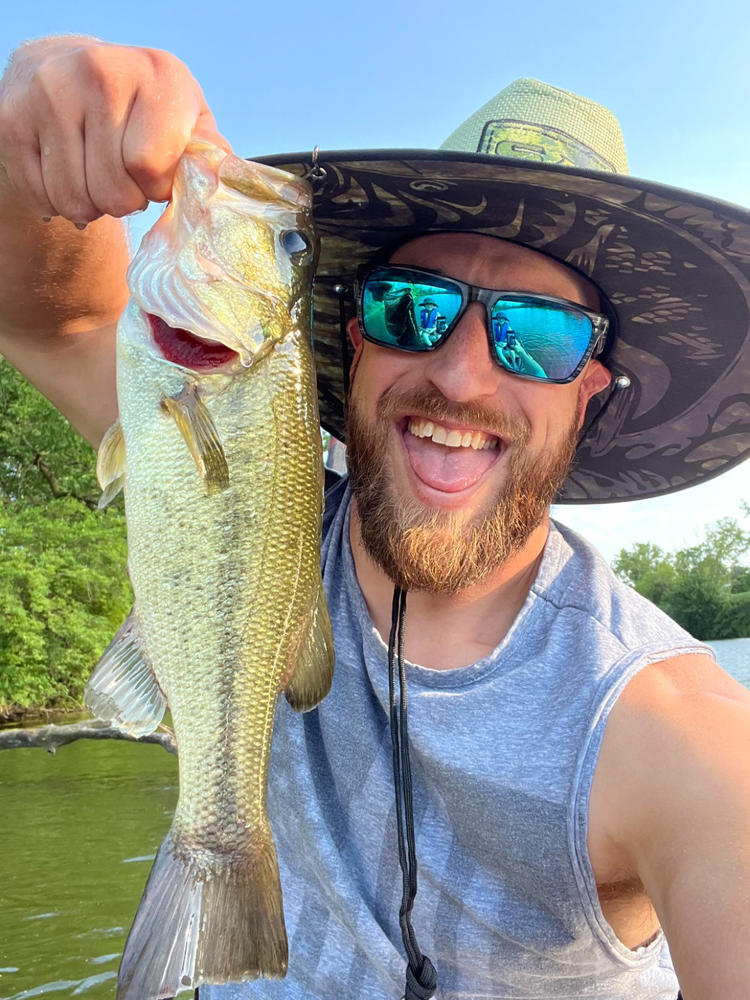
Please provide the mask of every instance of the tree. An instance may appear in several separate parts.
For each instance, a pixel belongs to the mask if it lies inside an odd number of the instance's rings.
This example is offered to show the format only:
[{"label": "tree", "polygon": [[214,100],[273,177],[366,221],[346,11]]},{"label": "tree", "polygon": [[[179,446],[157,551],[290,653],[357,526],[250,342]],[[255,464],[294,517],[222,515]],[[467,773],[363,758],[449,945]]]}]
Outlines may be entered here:
[{"label": "tree", "polygon": [[13,502],[38,505],[69,495],[90,509],[95,510],[100,493],[95,474],[96,453],[71,427],[62,415],[9,364],[0,357],[0,499],[4,507]]},{"label": "tree", "polygon": [[614,566],[617,575],[632,586],[643,596],[661,607],[666,595],[674,585],[675,571],[672,558],[664,553],[662,549],[651,543],[637,543],[629,549],[621,550]]},{"label": "tree", "polygon": [[[742,560],[750,548],[750,533],[735,518],[723,518],[708,528],[703,542],[670,554],[651,544],[639,543],[628,549],[621,550],[613,565],[617,575],[658,606],[699,639],[717,639],[750,636],[750,568]],[[750,506],[743,504],[743,514],[750,515]]]},{"label": "tree", "polygon": [[81,703],[83,688],[100,655],[128,613],[132,598],[126,572],[126,546],[123,514],[116,511],[92,513],[81,502],[69,497],[43,504],[26,506],[16,503],[0,508],[0,538],[3,550],[0,565],[0,605],[4,610],[0,622],[0,713],[11,714],[14,708],[72,707]]},{"label": "tree", "polygon": [[16,715],[20,709],[79,706],[84,685],[100,655],[127,614],[132,598],[126,570],[125,521],[121,502],[105,512],[95,510],[99,493],[95,475],[95,454],[53,407],[4,361],[0,360],[0,515],[0,703],[0,718]]}]

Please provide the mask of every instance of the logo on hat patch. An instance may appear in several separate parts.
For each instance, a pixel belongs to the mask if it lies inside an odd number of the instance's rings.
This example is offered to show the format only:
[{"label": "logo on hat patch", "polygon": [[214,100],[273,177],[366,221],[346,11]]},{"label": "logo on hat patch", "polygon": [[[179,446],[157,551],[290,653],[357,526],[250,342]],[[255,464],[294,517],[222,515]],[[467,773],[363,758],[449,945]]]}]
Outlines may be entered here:
[{"label": "logo on hat patch", "polygon": [[569,134],[549,126],[508,119],[489,120],[483,129],[476,152],[493,155],[553,164],[559,166],[572,167],[616,173],[614,164]]}]

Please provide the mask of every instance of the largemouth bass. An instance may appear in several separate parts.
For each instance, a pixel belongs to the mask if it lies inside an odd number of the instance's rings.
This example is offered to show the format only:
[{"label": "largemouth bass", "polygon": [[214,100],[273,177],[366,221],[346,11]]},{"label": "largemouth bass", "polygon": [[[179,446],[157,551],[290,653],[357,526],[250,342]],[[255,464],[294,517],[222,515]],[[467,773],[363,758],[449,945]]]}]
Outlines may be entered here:
[{"label": "largemouth bass", "polygon": [[210,144],[194,140],[178,164],[170,206],[145,238],[128,272],[131,299],[117,329],[118,420],[100,446],[98,469],[105,504],[124,485],[130,573],[135,596],[134,610],[106,652],[87,687],[87,702],[95,714],[137,734],[154,729],[169,706],[179,751],[179,798],[171,828],[157,855],[122,958],[118,982],[118,1000],[160,1000],[199,985],[286,974],[287,946],[277,859],[266,811],[266,789],[274,714],[280,689],[295,709],[309,710],[327,693],[332,677],[333,647],[320,570],[323,465],[310,337],[311,287],[317,249],[307,185],[288,174],[239,159]]}]

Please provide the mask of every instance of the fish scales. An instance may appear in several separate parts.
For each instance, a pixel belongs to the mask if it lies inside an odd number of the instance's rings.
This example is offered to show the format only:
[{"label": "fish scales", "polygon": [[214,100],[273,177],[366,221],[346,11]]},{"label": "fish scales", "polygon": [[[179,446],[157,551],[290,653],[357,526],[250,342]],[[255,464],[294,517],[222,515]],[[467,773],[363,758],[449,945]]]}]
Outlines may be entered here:
[{"label": "fish scales", "polygon": [[[147,371],[124,391],[123,425],[136,428],[131,438],[126,430],[126,450],[134,472],[128,478],[128,492],[139,496],[128,508],[130,569],[143,633],[153,635],[152,654],[171,711],[180,750],[181,788],[175,822],[197,832],[206,822],[204,803],[212,803],[212,772],[220,773],[233,760],[239,775],[224,791],[236,793],[237,819],[243,830],[264,802],[268,757],[248,760],[239,719],[250,717],[266,736],[283,672],[291,660],[309,611],[303,602],[290,602],[290,593],[308,593],[320,568],[315,541],[315,512],[298,509],[297,497],[316,490],[317,470],[294,456],[316,417],[294,404],[309,395],[300,391],[301,373],[295,359],[278,352],[262,362],[249,399],[245,385],[230,386],[210,407],[233,475],[229,489],[206,498],[192,460],[170,418],[149,422],[144,416],[158,407],[161,397]],[[206,706],[196,715],[193,688],[205,689]],[[242,407],[253,438],[249,440],[246,428],[235,429],[237,408]],[[275,521],[288,526],[283,537],[266,529]],[[226,663],[220,684],[214,680],[214,663]],[[264,797],[247,788],[250,773]],[[133,378],[133,366],[126,366],[127,379]],[[219,839],[226,840],[227,830],[223,826]],[[276,639],[284,634],[286,647]]]},{"label": "fish scales", "polygon": [[[240,161],[205,143],[193,143],[180,163],[172,206],[145,241],[129,272],[133,295],[118,331],[118,425],[99,450],[102,485],[124,481],[134,612],[90,681],[86,699],[95,711],[131,731],[143,732],[159,723],[153,692],[142,678],[152,672],[171,712],[179,753],[180,791],[172,826],[156,860],[123,957],[118,988],[120,1000],[156,1000],[206,982],[225,982],[286,973],[286,941],[277,864],[266,811],[266,793],[274,712],[281,687],[295,708],[309,709],[329,688],[333,661],[332,642],[320,575],[322,460],[309,325],[314,239],[309,218],[309,196],[295,178]],[[139,697],[123,696],[123,662],[145,664],[138,676]],[[219,363],[203,369],[203,351],[218,351]]]}]

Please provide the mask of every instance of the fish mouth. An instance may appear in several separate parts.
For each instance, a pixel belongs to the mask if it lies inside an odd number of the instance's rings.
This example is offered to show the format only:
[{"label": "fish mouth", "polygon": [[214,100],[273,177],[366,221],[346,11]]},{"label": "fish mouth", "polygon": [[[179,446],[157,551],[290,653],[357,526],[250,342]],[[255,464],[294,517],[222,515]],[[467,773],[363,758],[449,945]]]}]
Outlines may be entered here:
[{"label": "fish mouth", "polygon": [[212,371],[239,360],[239,354],[221,342],[200,337],[190,331],[169,326],[162,318],[153,314],[147,314],[154,342],[165,360],[195,371]]}]

